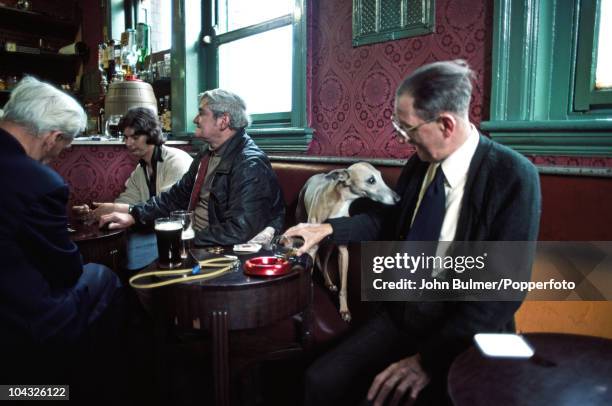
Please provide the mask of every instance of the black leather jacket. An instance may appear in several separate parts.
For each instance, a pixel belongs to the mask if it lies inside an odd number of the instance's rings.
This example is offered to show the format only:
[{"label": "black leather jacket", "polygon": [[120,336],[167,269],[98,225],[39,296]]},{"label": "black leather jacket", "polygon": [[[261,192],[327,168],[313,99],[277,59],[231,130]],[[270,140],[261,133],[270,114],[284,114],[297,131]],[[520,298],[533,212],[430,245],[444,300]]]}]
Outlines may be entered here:
[{"label": "black leather jacket", "polygon": [[[226,151],[215,172],[212,183],[208,208],[209,227],[196,232],[194,244],[199,246],[222,245],[231,245],[246,242],[268,226],[274,227],[278,233],[282,228],[284,219],[284,202],[279,184],[268,158],[242,129],[229,140]],[[156,218],[168,216],[172,210],[187,210],[201,160],[208,150],[198,155],[185,175],[167,191],[150,199],[145,203],[134,206],[131,213],[139,226],[151,226]]]}]

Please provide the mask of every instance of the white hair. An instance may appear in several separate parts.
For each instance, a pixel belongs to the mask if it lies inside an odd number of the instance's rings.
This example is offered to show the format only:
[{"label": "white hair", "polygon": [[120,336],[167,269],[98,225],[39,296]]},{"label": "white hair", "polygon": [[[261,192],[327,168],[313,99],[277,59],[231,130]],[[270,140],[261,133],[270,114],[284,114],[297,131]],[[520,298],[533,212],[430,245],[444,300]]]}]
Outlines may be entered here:
[{"label": "white hair", "polygon": [[0,120],[14,123],[27,128],[28,132],[37,137],[51,131],[59,131],[69,138],[73,138],[86,129],[87,117],[82,107],[75,99],[64,92],[47,83],[42,82],[30,76],[25,76],[12,91],[9,101],[4,105],[4,114]]},{"label": "white hair", "polygon": [[247,127],[250,123],[250,118],[247,112],[246,104],[242,98],[236,94],[222,89],[217,88],[203,92],[199,96],[199,101],[206,99],[208,108],[213,112],[213,117],[216,118],[226,113],[230,116],[229,128],[239,130]]}]

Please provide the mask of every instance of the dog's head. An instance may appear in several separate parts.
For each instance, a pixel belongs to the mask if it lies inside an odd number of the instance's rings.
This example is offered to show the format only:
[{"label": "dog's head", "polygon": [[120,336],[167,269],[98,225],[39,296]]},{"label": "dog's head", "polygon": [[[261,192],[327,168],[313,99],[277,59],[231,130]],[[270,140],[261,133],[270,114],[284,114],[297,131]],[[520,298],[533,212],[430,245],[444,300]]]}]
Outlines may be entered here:
[{"label": "dog's head", "polygon": [[399,196],[391,189],[386,184],[382,178],[380,172],[370,164],[366,162],[358,162],[345,169],[334,170],[325,176],[329,179],[337,181],[337,183],[347,187],[352,194],[358,197],[365,197],[384,204],[393,204],[399,201]]}]

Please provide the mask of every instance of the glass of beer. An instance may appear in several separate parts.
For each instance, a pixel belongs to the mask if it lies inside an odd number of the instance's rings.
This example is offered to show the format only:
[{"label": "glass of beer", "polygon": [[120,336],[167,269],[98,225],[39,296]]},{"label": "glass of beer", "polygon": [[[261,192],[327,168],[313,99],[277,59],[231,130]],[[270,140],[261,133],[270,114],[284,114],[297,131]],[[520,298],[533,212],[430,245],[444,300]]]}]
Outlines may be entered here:
[{"label": "glass of beer", "polygon": [[107,120],[106,122],[105,133],[106,136],[111,138],[115,138],[119,137],[120,134],[119,129],[119,123],[121,119],[122,115],[110,115]]},{"label": "glass of beer", "polygon": [[181,247],[181,258],[184,259],[188,258],[190,247],[195,235],[193,227],[194,223],[194,211],[178,210],[171,212],[171,217],[180,220],[182,224],[182,231],[181,238],[182,242]]},{"label": "glass of beer", "polygon": [[176,268],[182,265],[180,253],[181,249],[181,237],[183,229],[182,223],[180,219],[169,217],[164,218],[159,218],[155,220],[155,229],[158,251],[158,264],[160,268]]}]

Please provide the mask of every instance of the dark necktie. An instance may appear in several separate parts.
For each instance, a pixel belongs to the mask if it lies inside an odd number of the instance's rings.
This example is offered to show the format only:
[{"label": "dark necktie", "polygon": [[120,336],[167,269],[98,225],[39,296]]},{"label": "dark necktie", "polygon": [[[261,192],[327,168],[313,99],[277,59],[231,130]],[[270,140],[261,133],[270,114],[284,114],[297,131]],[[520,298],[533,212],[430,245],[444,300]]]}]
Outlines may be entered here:
[{"label": "dark necktie", "polygon": [[406,240],[411,241],[438,241],[445,214],[446,206],[446,202],[444,184],[444,174],[441,166],[438,166],[434,178],[428,187],[421,201]]}]

